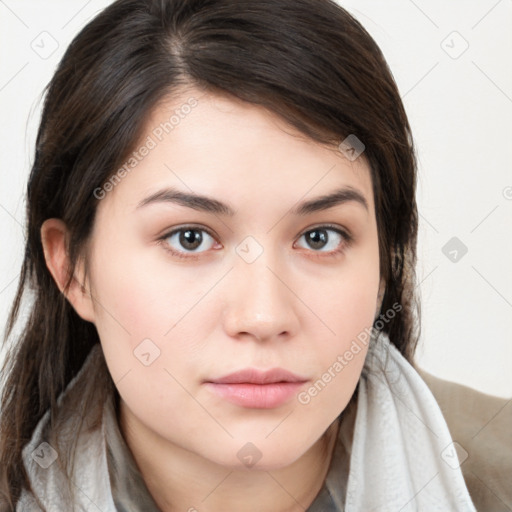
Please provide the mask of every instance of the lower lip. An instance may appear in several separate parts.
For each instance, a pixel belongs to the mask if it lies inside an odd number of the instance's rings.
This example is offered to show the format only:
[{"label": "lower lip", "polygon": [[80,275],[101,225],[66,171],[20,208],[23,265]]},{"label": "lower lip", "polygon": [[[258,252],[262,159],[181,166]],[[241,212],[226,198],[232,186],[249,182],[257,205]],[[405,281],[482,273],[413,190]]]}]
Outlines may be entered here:
[{"label": "lower lip", "polygon": [[301,382],[285,382],[266,384],[252,384],[248,383],[234,384],[223,384],[208,382],[207,385],[214,393],[235,404],[244,407],[250,408],[269,409],[279,407],[288,401],[291,397],[297,393],[300,388],[305,383]]}]

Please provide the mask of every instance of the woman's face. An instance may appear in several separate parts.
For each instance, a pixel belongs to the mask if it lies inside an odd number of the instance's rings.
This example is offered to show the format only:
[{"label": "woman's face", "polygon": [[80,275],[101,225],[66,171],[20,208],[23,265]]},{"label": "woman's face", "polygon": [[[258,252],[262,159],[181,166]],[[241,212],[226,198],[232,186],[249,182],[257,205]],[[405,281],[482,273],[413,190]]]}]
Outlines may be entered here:
[{"label": "woman's face", "polygon": [[[178,446],[224,466],[239,467],[257,462],[262,469],[287,466],[314,445],[347,404],[359,379],[367,346],[353,341],[373,324],[379,285],[378,239],[369,167],[361,156],[352,161],[337,148],[329,148],[309,140],[260,107],[192,89],[154,110],[137,150],[116,184],[94,192],[100,198],[89,250],[91,271],[87,287],[92,292],[91,317],[98,331],[108,366],[130,421],[160,443]],[[245,384],[212,384],[216,380],[244,369],[264,371],[278,368],[291,372],[300,380],[294,384],[247,384],[247,376],[240,378]],[[368,203],[366,207],[358,200],[330,201],[317,208],[304,205],[341,189],[356,191]]]}]

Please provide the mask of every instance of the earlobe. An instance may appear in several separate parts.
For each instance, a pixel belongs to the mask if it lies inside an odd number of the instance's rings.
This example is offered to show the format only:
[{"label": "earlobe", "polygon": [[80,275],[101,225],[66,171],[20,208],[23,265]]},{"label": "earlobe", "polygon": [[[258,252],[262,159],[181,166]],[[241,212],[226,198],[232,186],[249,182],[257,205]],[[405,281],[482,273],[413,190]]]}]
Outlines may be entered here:
[{"label": "earlobe", "polygon": [[[52,218],[44,221],[41,227],[41,238],[46,264],[56,283],[59,289],[66,297],[80,317],[87,321],[94,322],[94,312],[91,295],[88,291],[87,283],[78,278],[75,273],[69,287],[65,292],[64,288],[69,276],[69,262],[67,250],[68,229],[62,219]],[[82,265],[79,264],[77,269],[79,277],[83,275],[82,269]]]}]

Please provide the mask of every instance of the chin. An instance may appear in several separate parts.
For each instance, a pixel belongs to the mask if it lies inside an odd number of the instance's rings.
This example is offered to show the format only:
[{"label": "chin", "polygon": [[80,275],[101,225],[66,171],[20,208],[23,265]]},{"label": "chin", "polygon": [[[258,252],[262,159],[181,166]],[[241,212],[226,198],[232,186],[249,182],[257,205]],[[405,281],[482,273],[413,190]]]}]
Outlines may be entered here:
[{"label": "chin", "polygon": [[239,471],[243,470],[252,471],[272,471],[284,468],[292,464],[303,455],[310,448],[301,444],[284,445],[281,441],[277,440],[273,441],[267,439],[260,441],[256,440],[253,442],[249,441],[239,442],[231,440],[229,448],[227,445],[221,453],[210,454],[208,458],[213,462],[234,471]]}]

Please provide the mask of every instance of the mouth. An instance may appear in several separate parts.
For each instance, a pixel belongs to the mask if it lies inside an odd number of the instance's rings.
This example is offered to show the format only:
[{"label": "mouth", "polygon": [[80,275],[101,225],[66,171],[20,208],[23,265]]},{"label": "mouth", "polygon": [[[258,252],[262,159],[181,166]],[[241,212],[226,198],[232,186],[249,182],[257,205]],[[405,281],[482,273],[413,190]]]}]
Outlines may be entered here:
[{"label": "mouth", "polygon": [[281,368],[277,368],[266,371],[249,368],[215,379],[209,380],[204,382],[208,389],[218,396],[236,405],[247,408],[268,409],[279,407],[290,400],[308,380]]}]

